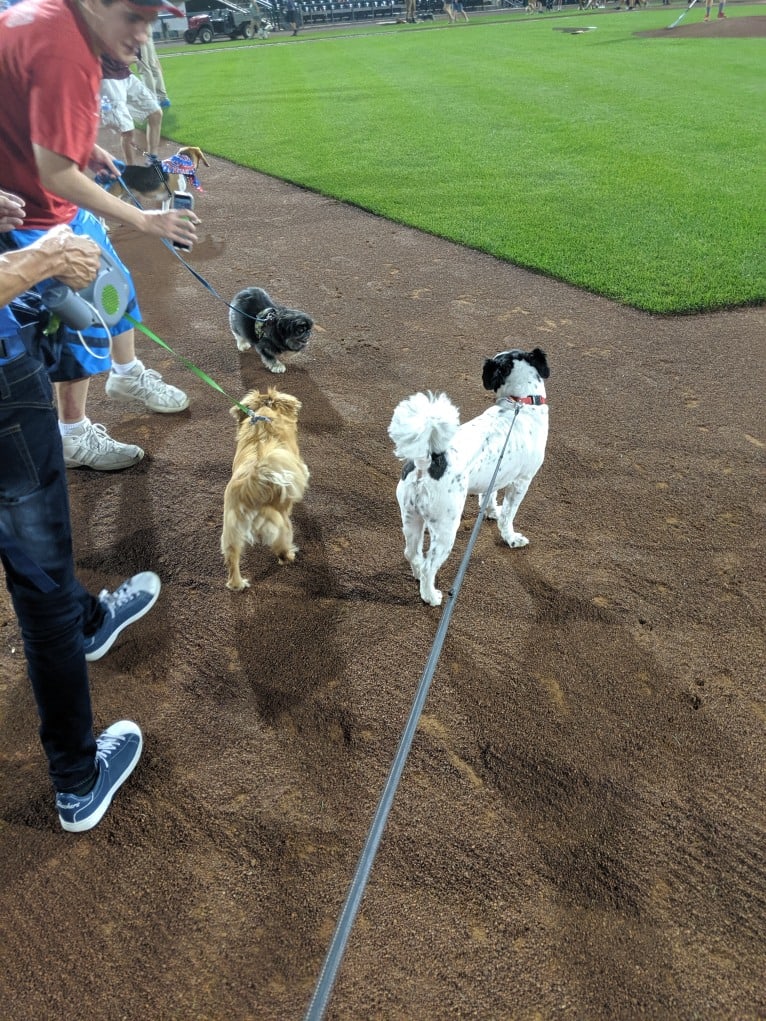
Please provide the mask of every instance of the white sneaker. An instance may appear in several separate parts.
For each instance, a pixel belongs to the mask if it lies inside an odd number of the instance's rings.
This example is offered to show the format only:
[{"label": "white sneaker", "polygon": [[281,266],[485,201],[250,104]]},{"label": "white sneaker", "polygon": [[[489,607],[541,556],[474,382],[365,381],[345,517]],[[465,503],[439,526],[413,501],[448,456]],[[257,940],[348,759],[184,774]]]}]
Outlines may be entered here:
[{"label": "white sneaker", "polygon": [[117,375],[114,371],[110,371],[105,387],[107,395],[112,399],[123,402],[140,402],[149,410],[161,413],[173,413],[185,410],[189,405],[189,398],[183,391],[164,382],[160,374],[154,370],[148,369],[139,361],[129,374]]},{"label": "white sneaker", "polygon": [[110,471],[123,469],[137,464],[144,456],[144,450],[136,445],[120,443],[109,436],[104,425],[91,423],[89,418],[78,430],[62,438],[65,465],[69,468],[86,467],[101,471]]}]

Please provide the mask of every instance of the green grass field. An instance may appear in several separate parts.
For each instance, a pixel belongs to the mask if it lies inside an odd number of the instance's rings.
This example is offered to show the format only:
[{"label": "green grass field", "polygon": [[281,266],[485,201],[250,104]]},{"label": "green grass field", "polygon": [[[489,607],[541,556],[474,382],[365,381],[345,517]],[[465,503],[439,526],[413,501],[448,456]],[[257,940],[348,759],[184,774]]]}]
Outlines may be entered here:
[{"label": "green grass field", "polygon": [[[692,312],[764,302],[766,295],[764,188],[766,159],[764,41],[759,39],[682,39],[669,30],[660,38],[638,38],[636,30],[666,29],[683,8],[645,11],[557,16],[485,15],[449,29],[444,19],[415,26],[340,25],[291,38],[287,33],[273,34],[269,40],[162,48],[163,68],[173,103],[165,118],[164,134],[241,164],[475,248],[639,308],[661,313]],[[728,5],[729,18],[762,13],[763,7]],[[592,24],[596,30],[574,36],[554,29]],[[243,215],[251,215],[249,199],[242,196]],[[702,11],[691,11],[685,21],[701,20]]]}]

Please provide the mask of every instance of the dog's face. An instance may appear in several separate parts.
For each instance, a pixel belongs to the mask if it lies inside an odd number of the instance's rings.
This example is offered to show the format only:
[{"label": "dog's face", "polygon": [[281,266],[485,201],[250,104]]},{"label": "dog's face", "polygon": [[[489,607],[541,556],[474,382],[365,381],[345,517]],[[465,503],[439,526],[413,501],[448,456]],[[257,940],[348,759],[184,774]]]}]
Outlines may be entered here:
[{"label": "dog's face", "polygon": [[311,336],[314,323],[312,318],[305,313],[297,310],[282,308],[272,308],[257,316],[261,335],[277,351],[300,351],[306,346]]},{"label": "dog's face", "polygon": [[[256,415],[260,415],[273,419],[279,418],[288,422],[296,423],[302,404],[295,396],[277,391],[275,388],[270,388],[264,393],[254,389],[245,395],[239,403],[250,410]],[[249,422],[250,416],[238,406],[230,408],[230,413],[235,420],[240,423]]]},{"label": "dog's face", "polygon": [[545,353],[541,348],[535,348],[531,351],[527,352],[520,349],[511,349],[500,353],[486,360],[483,368],[482,381],[485,389],[496,392],[503,387],[513,387],[515,377],[521,387],[530,377],[530,372],[536,372],[541,379],[549,378],[550,372]]}]

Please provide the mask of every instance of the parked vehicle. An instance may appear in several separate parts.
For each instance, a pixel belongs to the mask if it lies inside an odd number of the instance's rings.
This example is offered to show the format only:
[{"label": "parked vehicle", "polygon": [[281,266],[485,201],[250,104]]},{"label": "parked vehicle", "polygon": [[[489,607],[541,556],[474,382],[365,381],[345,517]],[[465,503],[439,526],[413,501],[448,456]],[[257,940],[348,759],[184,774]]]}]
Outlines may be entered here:
[{"label": "parked vehicle", "polygon": [[253,23],[253,14],[245,9],[231,5],[188,16],[188,27],[184,34],[184,38],[187,43],[191,44],[197,41],[201,43],[209,43],[217,36],[227,36],[233,40],[238,38],[251,39],[256,32]]}]

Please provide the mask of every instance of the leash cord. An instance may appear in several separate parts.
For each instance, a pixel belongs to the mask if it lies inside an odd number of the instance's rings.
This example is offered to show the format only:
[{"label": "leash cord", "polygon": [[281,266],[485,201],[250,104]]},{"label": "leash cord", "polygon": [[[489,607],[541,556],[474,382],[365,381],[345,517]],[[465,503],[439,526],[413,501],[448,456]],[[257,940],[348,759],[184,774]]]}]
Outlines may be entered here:
[{"label": "leash cord", "polygon": [[441,618],[428,659],[420,680],[414,701],[393,762],[329,948],[321,969],[304,1021],[320,1021],[324,1016],[353,925],[359,908],[374,860],[414,737],[442,649],[453,611],[468,565],[495,483],[520,407],[517,406],[488,488],[484,495],[476,521]]}]

